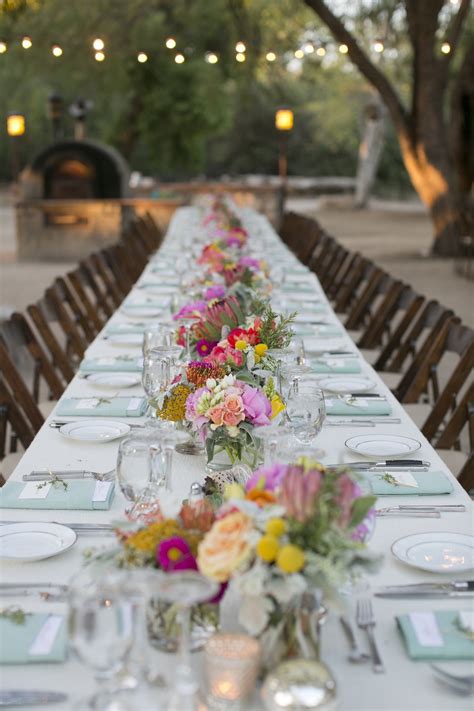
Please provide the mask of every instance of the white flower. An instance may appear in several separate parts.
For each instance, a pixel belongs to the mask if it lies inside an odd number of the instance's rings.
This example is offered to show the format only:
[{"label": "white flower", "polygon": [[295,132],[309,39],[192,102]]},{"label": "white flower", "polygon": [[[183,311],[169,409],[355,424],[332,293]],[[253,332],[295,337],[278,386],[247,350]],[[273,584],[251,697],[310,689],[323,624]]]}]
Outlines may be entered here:
[{"label": "white flower", "polygon": [[265,628],[268,624],[271,612],[273,611],[273,604],[269,598],[265,596],[252,596],[248,595],[243,598],[239,608],[238,620],[241,625],[245,628],[247,632],[253,636],[258,636]]},{"label": "white flower", "polygon": [[307,588],[307,583],[304,577],[299,574],[291,574],[284,577],[274,577],[268,585],[268,592],[273,595],[280,604],[285,604],[295,597],[303,593]]},{"label": "white flower", "polygon": [[182,498],[171,492],[165,490],[160,493],[159,497],[159,501],[160,509],[165,519],[172,519],[176,518],[182,506]]},{"label": "white flower", "polygon": [[236,590],[242,597],[248,596],[257,597],[264,594],[265,588],[265,584],[269,575],[269,569],[257,562],[254,566],[244,573],[235,577],[232,582],[232,588]]},{"label": "white flower", "polygon": [[228,433],[230,437],[234,438],[238,437],[239,433],[239,428],[236,426],[226,426],[227,432]]},{"label": "white flower", "polygon": [[206,387],[210,389],[211,390],[215,388],[217,384],[217,382],[215,379],[211,378],[208,378],[206,382]]}]

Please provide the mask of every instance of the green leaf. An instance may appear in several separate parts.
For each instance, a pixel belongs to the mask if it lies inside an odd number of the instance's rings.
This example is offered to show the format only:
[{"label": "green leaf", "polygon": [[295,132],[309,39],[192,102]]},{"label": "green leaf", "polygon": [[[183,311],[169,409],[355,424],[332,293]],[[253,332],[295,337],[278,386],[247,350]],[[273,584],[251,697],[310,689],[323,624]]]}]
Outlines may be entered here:
[{"label": "green leaf", "polygon": [[370,509],[375,504],[376,498],[375,496],[369,496],[365,497],[361,497],[355,500],[352,506],[352,515],[350,523],[352,527],[356,526],[362,522],[365,518]]}]

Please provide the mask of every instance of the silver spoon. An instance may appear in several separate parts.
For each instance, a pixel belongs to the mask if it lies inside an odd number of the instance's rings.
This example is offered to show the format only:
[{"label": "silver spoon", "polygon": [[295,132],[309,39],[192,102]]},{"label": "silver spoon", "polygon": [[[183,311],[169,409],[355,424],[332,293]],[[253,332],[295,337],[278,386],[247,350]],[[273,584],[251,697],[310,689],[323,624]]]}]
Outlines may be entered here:
[{"label": "silver spoon", "polygon": [[340,621],[350,646],[350,651],[348,657],[349,661],[353,663],[365,663],[370,660],[371,656],[361,650],[354,631],[353,625],[347,617],[341,616]]}]

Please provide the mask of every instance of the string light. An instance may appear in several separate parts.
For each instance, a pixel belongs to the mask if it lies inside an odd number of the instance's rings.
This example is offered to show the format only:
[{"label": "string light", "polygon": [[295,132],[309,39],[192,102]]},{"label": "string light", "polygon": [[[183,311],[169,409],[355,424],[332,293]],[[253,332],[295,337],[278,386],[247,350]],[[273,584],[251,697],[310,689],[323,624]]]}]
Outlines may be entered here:
[{"label": "string light", "polygon": [[30,37],[28,36],[24,36],[22,39],[21,44],[24,49],[28,49],[32,47],[32,41]]},{"label": "string light", "polygon": [[97,51],[95,54],[95,60],[98,62],[103,62],[105,59],[105,54],[101,51]]},{"label": "string light", "polygon": [[323,57],[326,55],[326,51],[325,47],[321,46],[317,48],[316,51],[317,56],[322,57]]},{"label": "string light", "polygon": [[95,38],[92,44],[93,49],[97,51],[97,52],[101,52],[105,48],[105,44],[103,40],[100,38]]},{"label": "string light", "polygon": [[7,50],[7,46],[6,42],[2,41],[0,41],[0,54],[2,54],[6,52]]},{"label": "string light", "polygon": [[235,51],[238,53],[244,53],[246,50],[246,45],[241,41],[237,42],[237,43],[235,47]]},{"label": "string light", "polygon": [[266,60],[269,62],[274,62],[276,59],[276,54],[273,52],[271,51],[266,54]]},{"label": "string light", "polygon": [[303,50],[305,54],[311,54],[315,52],[315,49],[312,43],[308,42],[303,46]]},{"label": "string light", "polygon": [[177,55],[176,53],[174,60],[177,64],[181,64],[185,62],[185,58],[183,54],[179,53]]},{"label": "string light", "polygon": [[304,52],[302,49],[297,49],[294,53],[295,58],[300,59],[304,58],[305,53]]},{"label": "string light", "polygon": [[374,43],[373,47],[374,51],[378,53],[382,53],[384,50],[384,43],[380,40],[376,40]]},{"label": "string light", "polygon": [[348,46],[345,44],[340,44],[338,49],[341,54],[347,54],[348,52]]},{"label": "string light", "polygon": [[207,54],[206,52],[205,58],[206,62],[210,64],[214,64],[218,63],[219,59],[217,55],[216,54],[212,52],[208,52]]},{"label": "string light", "polygon": [[175,39],[170,37],[171,38],[166,39],[165,46],[169,49],[173,49],[176,47],[176,43]]},{"label": "string light", "polygon": [[450,46],[449,42],[443,42],[443,43],[441,46],[441,52],[446,55],[450,53],[451,51],[451,44]]},{"label": "string light", "polygon": [[139,63],[143,63],[147,62],[148,58],[148,56],[146,53],[142,52],[140,52],[137,56],[137,60]]},{"label": "string light", "polygon": [[245,54],[241,53],[237,53],[236,56],[236,61],[241,63],[246,61],[246,57]]},{"label": "string light", "polygon": [[53,44],[51,47],[51,51],[54,57],[60,57],[63,53],[63,51],[61,47],[57,44]]}]

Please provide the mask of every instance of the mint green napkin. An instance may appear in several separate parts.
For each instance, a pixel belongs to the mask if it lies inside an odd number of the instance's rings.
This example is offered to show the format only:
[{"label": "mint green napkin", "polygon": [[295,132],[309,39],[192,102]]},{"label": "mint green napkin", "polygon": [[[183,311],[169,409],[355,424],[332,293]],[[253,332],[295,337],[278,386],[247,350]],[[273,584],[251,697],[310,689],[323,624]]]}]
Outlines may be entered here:
[{"label": "mint green napkin", "polygon": [[83,398],[63,398],[60,402],[54,415],[64,417],[62,416],[111,417],[139,417],[145,414],[147,407],[147,402],[145,398],[141,397],[114,397],[110,398],[98,397],[87,397]]},{"label": "mint green napkin", "polygon": [[338,374],[353,374],[362,372],[360,362],[357,358],[350,358],[346,359],[336,356],[334,356],[323,360],[315,358],[310,358],[310,364],[311,368],[314,373],[327,374],[335,373]]},{"label": "mint green napkin", "polygon": [[143,367],[143,359],[140,357],[128,357],[124,356],[120,357],[104,357],[101,358],[85,359],[80,363],[80,371],[88,373],[89,372],[141,372]]},{"label": "mint green napkin", "polygon": [[[67,490],[59,480],[54,486],[50,485],[46,498],[40,498],[18,499],[26,485],[33,491],[44,492],[47,488],[37,489],[38,485],[44,482],[21,482],[9,480],[0,490],[0,508],[44,509],[59,510],[109,510],[115,493],[115,484],[111,481],[109,487],[105,488],[104,483],[89,479],[85,480],[67,480]],[[97,485],[107,492],[104,500],[93,501]]]},{"label": "mint green napkin", "polygon": [[138,290],[145,289],[153,289],[154,291],[158,291],[169,294],[175,292],[179,285],[177,281],[173,282],[164,283],[160,281],[156,281],[154,282],[141,282],[137,287]]},{"label": "mint green napkin", "polygon": [[[155,309],[161,312],[164,308],[168,301],[159,297],[149,298],[139,303],[136,302],[132,303],[124,303],[121,310],[132,312],[136,310],[148,309],[151,310]],[[168,296],[166,293],[162,296]]]},{"label": "mint green napkin", "polygon": [[[363,476],[365,480],[369,483],[372,493],[377,496],[402,495],[409,495],[413,496],[449,494],[453,491],[453,485],[445,473],[441,471],[420,471],[410,470],[410,472],[418,484],[417,488],[408,486],[398,485],[390,483],[383,478],[386,474],[383,472],[365,472]],[[396,477],[397,473],[395,471],[392,476]]]},{"label": "mint green napkin", "polygon": [[[377,400],[363,397],[351,399],[344,396],[344,400],[335,396],[325,396],[326,406],[326,411],[328,415],[347,416],[391,415],[392,411],[390,404],[385,400]],[[380,420],[383,421],[383,416]]]},{"label": "mint green napkin", "polygon": [[313,320],[317,320],[318,316],[323,312],[327,312],[327,307],[325,303],[316,302],[309,304],[307,309],[301,309],[302,304],[295,303],[288,303],[285,307],[287,311],[297,310],[297,313],[293,323],[299,323],[308,324]]},{"label": "mint green napkin", "polygon": [[315,339],[339,337],[344,335],[344,331],[340,327],[331,325],[316,325],[318,324],[308,325],[301,324],[296,323],[292,328],[298,336],[302,336],[311,337]]},{"label": "mint green napkin", "polygon": [[106,331],[106,335],[134,334],[142,334],[149,324],[145,324],[144,322],[139,322],[137,323],[125,323],[113,324],[108,327]]},{"label": "mint green napkin", "polygon": [[8,618],[0,618],[0,664],[51,663],[63,662],[66,656],[67,626],[63,617],[50,651],[46,654],[30,654],[30,650],[36,638],[49,616],[48,614],[26,614],[23,624],[16,624]]},{"label": "mint green napkin", "polygon": [[410,658],[421,661],[444,660],[474,660],[474,640],[470,639],[467,633],[459,627],[459,611],[433,611],[443,645],[431,646],[421,644],[417,636],[410,615],[403,615],[396,617],[397,623],[404,640],[407,652]]}]

